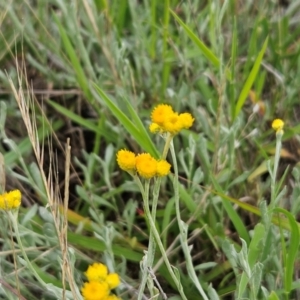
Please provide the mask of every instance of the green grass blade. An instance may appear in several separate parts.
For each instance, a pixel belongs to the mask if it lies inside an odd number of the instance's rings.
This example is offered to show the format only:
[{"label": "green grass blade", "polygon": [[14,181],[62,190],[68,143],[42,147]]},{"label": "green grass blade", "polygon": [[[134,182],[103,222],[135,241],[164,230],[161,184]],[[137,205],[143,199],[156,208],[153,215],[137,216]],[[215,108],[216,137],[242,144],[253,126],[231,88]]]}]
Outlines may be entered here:
[{"label": "green grass blade", "polygon": [[107,130],[100,128],[92,122],[86,119],[85,119],[74,113],[70,110],[48,99],[48,103],[57,111],[76,123],[87,129],[88,129],[96,133],[101,133],[109,142],[115,141],[116,137],[116,135],[111,132],[107,132]]},{"label": "green grass blade", "polygon": [[288,295],[291,292],[292,288],[294,270],[295,264],[297,257],[300,239],[299,227],[293,215],[289,212],[284,209],[280,208],[275,208],[274,211],[285,215],[289,221],[291,230],[290,243],[286,259],[285,274],[284,273],[285,280],[284,278],[285,286],[285,291]]},{"label": "green grass blade", "polygon": [[[87,250],[91,250],[99,252],[100,251],[105,251],[107,248],[104,242],[101,241],[93,237],[84,236],[81,234],[77,234],[70,231],[68,231],[68,241],[72,244],[76,246],[81,247]],[[142,259],[143,255],[143,254],[119,245],[113,245],[112,248],[113,253],[117,256],[126,258],[127,259],[131,261],[138,262]]]},{"label": "green grass blade", "polygon": [[129,99],[125,99],[127,106],[127,108],[136,127],[139,130],[141,138],[144,140],[144,144],[148,145],[147,148],[152,149],[150,153],[155,157],[158,158],[159,156],[159,154],[148,133],[143,123],[139,117],[136,111],[132,106],[128,100]]},{"label": "green grass blade", "polygon": [[[239,234],[240,238],[244,239],[249,246],[250,240],[249,233],[240,217],[237,212],[233,209],[232,204],[227,201],[222,201],[223,205],[229,217],[236,229]],[[210,177],[215,188],[218,192],[222,192],[222,190],[220,186],[217,182],[213,177],[214,176],[210,176]],[[223,196],[222,199],[224,200]]]},{"label": "green grass blade", "polygon": [[[137,123],[133,123],[117,106],[106,94],[100,87],[93,83],[93,85],[97,92],[108,107],[112,113],[120,122],[124,126],[127,131],[137,142],[142,148],[156,158],[158,155],[156,149],[153,143],[148,134],[145,135],[145,130],[141,128],[143,123],[139,120]],[[139,118],[136,113],[133,113],[133,109],[127,100],[127,104],[129,108],[131,114],[137,122]]]},{"label": "green grass blade", "polygon": [[268,44],[268,37],[267,37],[260,52],[259,53],[255,61],[252,69],[249,74],[248,78],[247,78],[237,101],[235,109],[235,113],[234,117],[236,118],[240,112],[243,106],[251,88],[257,76],[260,66],[262,60]]},{"label": "green grass blade", "polygon": [[198,38],[190,28],[171,10],[170,11],[173,16],[183,28],[191,40],[196,44],[199,49],[204,55],[215,67],[219,68],[220,64],[220,62],[216,55]]},{"label": "green grass blade", "polygon": [[[216,195],[218,195],[222,198],[237,205],[243,209],[254,214],[258,216],[261,216],[261,214],[260,210],[256,207],[247,203],[240,201],[223,193],[218,191],[210,190],[210,192]],[[284,218],[272,217],[272,223],[276,225],[281,228],[291,231],[291,226],[289,222]],[[297,227],[300,233],[300,223],[296,222]]]},{"label": "green grass blade", "polygon": [[80,87],[88,99],[91,99],[91,94],[89,90],[88,83],[87,79],[86,78],[85,73],[81,66],[80,60],[78,59],[78,55],[75,50],[63,26],[56,15],[54,14],[53,13],[54,19],[58,27],[61,38],[67,54],[71,62],[73,68],[76,74],[77,81]]}]

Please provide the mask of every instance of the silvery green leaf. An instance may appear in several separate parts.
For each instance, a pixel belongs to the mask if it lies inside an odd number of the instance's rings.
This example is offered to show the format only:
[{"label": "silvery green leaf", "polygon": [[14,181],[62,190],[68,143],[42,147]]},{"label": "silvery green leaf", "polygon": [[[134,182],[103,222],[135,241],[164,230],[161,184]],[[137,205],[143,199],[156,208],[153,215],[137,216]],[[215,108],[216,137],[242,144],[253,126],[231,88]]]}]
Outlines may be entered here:
[{"label": "silvery green leaf", "polygon": [[212,286],[212,285],[211,283],[208,287],[207,292],[210,300],[218,300],[220,299],[216,291]]},{"label": "silvery green leaf", "polygon": [[254,296],[258,296],[257,295],[259,291],[261,286],[262,272],[263,268],[263,264],[262,264],[258,262],[258,263],[255,264],[253,268],[252,273],[250,280],[252,291],[254,294]]}]

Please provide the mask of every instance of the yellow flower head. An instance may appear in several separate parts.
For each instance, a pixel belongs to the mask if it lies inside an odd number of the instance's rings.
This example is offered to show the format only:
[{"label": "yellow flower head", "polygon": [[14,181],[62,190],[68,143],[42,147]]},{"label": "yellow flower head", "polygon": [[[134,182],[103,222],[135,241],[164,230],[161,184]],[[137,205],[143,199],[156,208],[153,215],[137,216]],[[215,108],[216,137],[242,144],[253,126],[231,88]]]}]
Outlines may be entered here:
[{"label": "yellow flower head", "polygon": [[284,126],[284,122],[280,119],[275,119],[272,123],[272,128],[277,132],[283,131],[282,130]]},{"label": "yellow flower head", "polygon": [[125,150],[119,150],[117,154],[117,162],[121,169],[122,169],[126,171],[131,171],[135,170],[135,163],[136,157],[134,153],[130,151],[123,149]]},{"label": "yellow flower head", "polygon": [[194,121],[194,119],[190,113],[181,113],[179,116],[180,121],[182,128],[183,128],[187,129],[191,127]]},{"label": "yellow flower head", "polygon": [[89,282],[85,282],[82,288],[81,287],[81,292],[84,299],[85,300],[106,300],[109,295],[110,291],[110,290],[107,283],[105,282],[91,281]]},{"label": "yellow flower head", "polygon": [[165,122],[164,122],[162,127],[164,131],[169,132],[172,134],[176,134],[177,133],[183,128],[181,120],[179,117],[178,113],[173,113],[171,114],[170,114],[166,117]]},{"label": "yellow flower head", "polygon": [[155,123],[151,123],[149,127],[150,132],[153,133],[157,133],[162,131],[161,127],[159,125]]},{"label": "yellow flower head", "polygon": [[143,154],[139,154],[136,158],[136,168],[139,175],[147,179],[149,179],[155,176],[156,175],[157,165],[157,161],[148,153],[141,153]]},{"label": "yellow flower head", "polygon": [[152,112],[151,117],[152,122],[153,122],[161,126],[163,125],[167,116],[173,113],[173,110],[171,106],[169,105],[164,104],[160,104],[154,108]]},{"label": "yellow flower head", "polygon": [[105,281],[108,275],[108,271],[107,267],[103,264],[99,263],[95,263],[91,265],[90,265],[85,273],[85,274],[89,281]]},{"label": "yellow flower head", "polygon": [[175,136],[178,132],[183,129],[187,129],[191,127],[194,121],[194,119],[190,113],[184,113],[178,114],[176,111],[175,113],[170,105],[163,104],[156,106],[153,110],[151,116],[152,123],[150,124],[149,128],[152,133],[161,133],[168,132]]},{"label": "yellow flower head", "polygon": [[109,295],[106,299],[107,300],[120,300],[122,299],[113,294]]},{"label": "yellow flower head", "polygon": [[171,166],[166,160],[161,160],[157,162],[157,171],[156,175],[159,176],[165,176],[169,174]]},{"label": "yellow flower head", "polygon": [[106,281],[110,289],[115,289],[118,285],[119,287],[120,282],[120,279],[118,274],[116,273],[110,273],[109,275],[108,273],[108,277],[107,275]]},{"label": "yellow flower head", "polygon": [[9,210],[14,209],[19,207],[21,203],[21,192],[18,190],[14,190],[0,195],[0,209],[5,210]]}]

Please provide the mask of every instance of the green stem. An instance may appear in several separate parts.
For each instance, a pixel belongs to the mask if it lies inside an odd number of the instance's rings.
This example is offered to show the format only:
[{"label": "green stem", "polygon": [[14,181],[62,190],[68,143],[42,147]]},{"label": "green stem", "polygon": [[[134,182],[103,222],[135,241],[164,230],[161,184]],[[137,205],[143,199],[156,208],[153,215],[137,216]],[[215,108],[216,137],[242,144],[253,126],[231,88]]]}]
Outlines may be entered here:
[{"label": "green stem", "polygon": [[180,282],[175,274],[169,261],[163,245],[158,232],[155,225],[154,221],[150,212],[149,204],[148,199],[147,200],[144,204],[144,208],[148,222],[149,220],[150,229],[153,233],[156,243],[158,246],[161,252],[163,259],[170,274],[174,282],[177,287],[180,294],[183,300],[187,300],[187,299],[184,293],[183,288]]},{"label": "green stem", "polygon": [[177,163],[176,155],[173,143],[171,141],[170,148],[173,162],[174,176],[173,182],[175,202],[176,215],[179,229],[180,231],[180,240],[183,251],[185,256],[188,274],[194,283],[204,300],[208,300],[208,298],[205,293],[199,281],[194,268],[187,241],[187,231],[188,227],[181,219],[180,211],[179,194],[178,168]]},{"label": "green stem", "polygon": [[[144,268],[143,275],[139,290],[138,296],[138,300],[142,299],[142,296],[146,285],[148,272],[148,268],[152,268],[155,256],[156,246],[155,239],[154,241],[153,231],[150,225],[150,229],[148,249],[146,257],[147,260],[146,265],[147,269]],[[161,176],[155,180],[153,191],[153,197],[151,215],[155,224],[158,200],[161,182],[162,180]],[[141,191],[144,203],[149,203],[149,185],[150,181],[148,179],[145,184],[145,189],[144,189],[140,180],[137,176],[134,176],[135,180],[139,187]],[[166,159],[167,154],[169,150],[171,141],[172,141],[173,137],[171,134],[167,134],[166,140],[162,155],[162,159]]]},{"label": "green stem", "polygon": [[[143,298],[143,295],[147,281],[148,275],[149,258],[152,254],[153,246],[153,238],[151,235],[151,231],[150,229],[150,233],[148,251],[146,255],[145,253],[146,258],[143,258],[142,263],[141,261],[142,274],[142,278],[138,293],[137,299],[140,300]],[[145,204],[145,201],[148,202],[149,192],[149,186],[150,180],[146,180],[145,185],[145,189],[143,186],[138,176],[134,176],[135,181],[139,187],[142,195],[143,201]],[[146,263],[144,263],[144,259],[146,259]]]},{"label": "green stem", "polygon": [[162,159],[166,159],[170,146],[170,144],[173,138],[173,135],[169,133],[167,133],[166,141],[165,144],[162,155]]},{"label": "green stem", "polygon": [[273,174],[271,174],[271,194],[270,211],[271,211],[275,208],[276,192],[276,182],[277,174],[280,158],[281,148],[282,144],[281,141],[283,133],[283,131],[280,131],[276,132],[276,148],[275,152],[274,163]]},{"label": "green stem", "polygon": [[[152,217],[149,206],[149,194],[147,191],[147,187],[145,183],[145,190],[138,176],[134,176],[134,178],[141,191],[144,203],[144,210],[150,226],[150,231],[153,235],[158,246],[161,252],[163,259],[172,278],[174,282],[177,287],[180,294],[183,300],[187,300],[187,299],[184,293],[183,288],[180,282],[174,272],[170,263],[168,259],[168,257],[165,251],[158,232],[156,228],[155,223]],[[148,272],[148,270],[144,270],[142,281],[139,291],[138,296],[138,300],[142,299],[142,295],[144,290],[147,278]],[[148,179],[148,185],[150,181]],[[147,255],[151,257],[148,252],[148,254]],[[150,238],[152,236],[150,233]],[[147,257],[147,261],[148,263],[148,259]]]}]

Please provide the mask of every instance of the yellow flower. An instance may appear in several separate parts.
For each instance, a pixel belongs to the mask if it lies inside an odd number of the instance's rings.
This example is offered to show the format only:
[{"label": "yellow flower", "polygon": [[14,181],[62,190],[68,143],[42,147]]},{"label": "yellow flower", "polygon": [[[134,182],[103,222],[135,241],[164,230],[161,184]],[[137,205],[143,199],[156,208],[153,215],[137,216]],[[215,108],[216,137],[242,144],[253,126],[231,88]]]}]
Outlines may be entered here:
[{"label": "yellow flower", "polygon": [[168,132],[175,136],[178,132],[183,129],[187,129],[191,127],[194,121],[194,119],[190,113],[184,113],[178,114],[176,111],[175,113],[170,105],[163,104],[156,106],[153,110],[151,116],[152,123],[150,124],[149,128],[152,133],[161,133]]},{"label": "yellow flower", "polygon": [[82,288],[81,289],[82,295],[84,299],[85,300],[106,300],[109,295],[110,290],[109,289],[108,284],[105,282],[91,281],[89,282],[85,282]]},{"label": "yellow flower", "polygon": [[162,126],[165,121],[165,118],[169,115],[173,113],[173,110],[171,106],[169,105],[164,104],[160,104],[154,108],[152,112],[151,117],[152,122],[157,124],[160,126]]},{"label": "yellow flower", "polygon": [[136,157],[134,153],[130,151],[123,149],[125,150],[119,150],[117,154],[117,162],[121,169],[122,169],[126,171],[131,171],[135,170],[135,163]]},{"label": "yellow flower", "polygon": [[159,176],[165,176],[169,174],[171,166],[166,160],[161,160],[157,162],[157,170],[156,175]]},{"label": "yellow flower", "polygon": [[170,132],[171,134],[175,134],[179,132],[183,127],[182,128],[182,123],[179,117],[178,113],[171,113],[173,114],[169,114],[166,118],[165,121],[162,126],[163,130],[167,132]]},{"label": "yellow flower", "polygon": [[282,130],[284,126],[284,122],[280,119],[275,119],[272,123],[272,128],[277,132],[283,131]]},{"label": "yellow flower", "polygon": [[0,195],[0,209],[5,210],[9,210],[14,209],[19,207],[21,203],[21,192],[18,190],[14,190]]},{"label": "yellow flower", "polygon": [[122,299],[113,294],[109,295],[105,300],[120,300]]},{"label": "yellow flower", "polygon": [[103,264],[99,263],[95,263],[91,265],[90,265],[85,273],[85,274],[89,281],[105,281],[108,275],[108,271],[107,267]]},{"label": "yellow flower", "polygon": [[156,175],[157,165],[157,161],[148,153],[141,153],[143,154],[139,154],[136,158],[136,168],[139,175],[147,179],[149,179],[155,176]]},{"label": "yellow flower", "polygon": [[155,133],[157,133],[163,130],[161,128],[158,124],[154,123],[151,123],[149,127],[150,132]]},{"label": "yellow flower", "polygon": [[194,121],[194,119],[190,113],[181,113],[179,116],[180,121],[182,128],[183,128],[187,129],[191,127]]},{"label": "yellow flower", "polygon": [[107,275],[106,281],[110,289],[115,289],[118,285],[119,287],[120,282],[120,279],[118,274],[116,273],[110,273],[109,275],[108,273],[108,277]]}]

